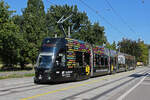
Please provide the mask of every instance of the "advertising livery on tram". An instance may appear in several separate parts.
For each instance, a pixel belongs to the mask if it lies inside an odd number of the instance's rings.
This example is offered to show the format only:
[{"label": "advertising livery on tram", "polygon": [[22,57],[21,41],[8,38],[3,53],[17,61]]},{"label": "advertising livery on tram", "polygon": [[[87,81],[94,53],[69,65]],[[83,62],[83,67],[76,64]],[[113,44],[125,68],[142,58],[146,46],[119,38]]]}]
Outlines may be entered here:
[{"label": "advertising livery on tram", "polygon": [[135,57],[122,53],[112,50],[105,48],[102,46],[93,45],[79,40],[68,38],[45,38],[42,43],[41,49],[38,56],[37,62],[35,68],[35,73],[34,82],[37,83],[55,82],[70,81],[80,80],[87,79],[91,77],[107,74],[130,70],[135,68]]}]

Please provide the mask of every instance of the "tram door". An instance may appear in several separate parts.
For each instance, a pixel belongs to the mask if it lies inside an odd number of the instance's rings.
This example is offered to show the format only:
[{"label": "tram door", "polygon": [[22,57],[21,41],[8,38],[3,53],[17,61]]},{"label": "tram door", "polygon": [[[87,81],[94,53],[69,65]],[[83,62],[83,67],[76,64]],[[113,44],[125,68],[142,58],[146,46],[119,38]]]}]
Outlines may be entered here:
[{"label": "tram door", "polygon": [[110,57],[110,67],[111,73],[115,73],[116,71],[116,58],[114,57]]},{"label": "tram door", "polygon": [[76,65],[76,70],[79,75],[79,76],[84,77],[89,77],[90,75],[90,69],[91,71],[90,66],[90,54],[85,52],[76,52],[76,63],[77,67]]}]

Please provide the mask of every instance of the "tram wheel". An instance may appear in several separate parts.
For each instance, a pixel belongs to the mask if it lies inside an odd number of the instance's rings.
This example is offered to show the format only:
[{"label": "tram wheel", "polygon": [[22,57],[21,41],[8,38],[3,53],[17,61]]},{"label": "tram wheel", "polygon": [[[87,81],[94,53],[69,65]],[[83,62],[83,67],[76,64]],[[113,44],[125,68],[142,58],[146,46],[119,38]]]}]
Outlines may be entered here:
[{"label": "tram wheel", "polygon": [[35,85],[36,84],[39,84],[40,82],[36,80],[34,80]]}]

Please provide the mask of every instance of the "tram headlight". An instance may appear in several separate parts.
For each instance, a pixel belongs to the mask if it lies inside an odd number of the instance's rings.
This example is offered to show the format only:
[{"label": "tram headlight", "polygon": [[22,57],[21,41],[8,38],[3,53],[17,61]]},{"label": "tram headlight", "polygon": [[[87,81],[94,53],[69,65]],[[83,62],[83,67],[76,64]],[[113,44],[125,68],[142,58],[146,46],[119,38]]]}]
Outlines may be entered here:
[{"label": "tram headlight", "polygon": [[39,75],[38,79],[39,77],[39,81],[40,80],[44,79],[42,77],[42,75]]},{"label": "tram headlight", "polygon": [[52,78],[49,76],[48,79],[49,80]]}]

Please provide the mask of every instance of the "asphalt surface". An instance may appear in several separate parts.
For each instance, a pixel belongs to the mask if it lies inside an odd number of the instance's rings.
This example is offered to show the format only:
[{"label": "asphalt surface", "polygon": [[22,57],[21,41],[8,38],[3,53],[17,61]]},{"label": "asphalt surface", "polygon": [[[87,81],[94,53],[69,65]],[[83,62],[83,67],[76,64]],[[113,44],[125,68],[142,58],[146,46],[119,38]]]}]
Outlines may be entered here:
[{"label": "asphalt surface", "polygon": [[38,85],[33,83],[33,79],[32,77],[24,78],[17,78],[0,80],[0,100],[150,100],[150,94],[149,96],[150,90],[150,68],[148,67],[139,67],[141,68],[136,68],[136,70],[109,75],[93,78],[86,80],[82,81],[65,83],[57,84],[42,84]]}]

